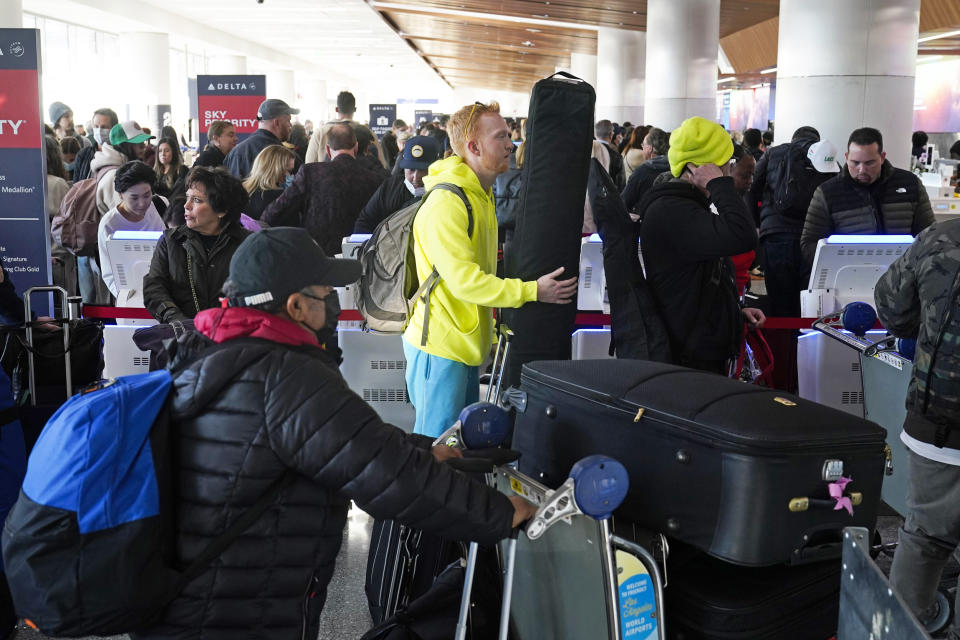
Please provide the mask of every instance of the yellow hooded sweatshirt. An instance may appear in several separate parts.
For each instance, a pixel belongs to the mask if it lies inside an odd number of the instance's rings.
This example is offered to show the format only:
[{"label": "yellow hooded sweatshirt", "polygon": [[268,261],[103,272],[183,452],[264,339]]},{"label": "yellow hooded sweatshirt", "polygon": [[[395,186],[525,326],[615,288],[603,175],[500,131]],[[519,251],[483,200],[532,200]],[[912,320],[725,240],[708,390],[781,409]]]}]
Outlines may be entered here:
[{"label": "yellow hooded sweatshirt", "polygon": [[[497,237],[498,230],[492,189],[484,191],[474,171],[456,155],[432,164],[424,181],[428,199],[417,214],[413,229],[414,252],[418,277],[422,283],[436,266],[440,279],[431,296],[427,344],[421,347],[424,307],[420,299],[416,303],[404,336],[409,344],[427,353],[473,366],[479,366],[488,354],[493,340],[493,307],[518,307],[537,298],[536,281],[525,282],[519,279],[500,279],[496,275]],[[468,237],[468,213],[458,194],[442,190],[430,194],[431,187],[442,182],[454,184],[462,188],[472,206],[474,223],[473,235]]]}]

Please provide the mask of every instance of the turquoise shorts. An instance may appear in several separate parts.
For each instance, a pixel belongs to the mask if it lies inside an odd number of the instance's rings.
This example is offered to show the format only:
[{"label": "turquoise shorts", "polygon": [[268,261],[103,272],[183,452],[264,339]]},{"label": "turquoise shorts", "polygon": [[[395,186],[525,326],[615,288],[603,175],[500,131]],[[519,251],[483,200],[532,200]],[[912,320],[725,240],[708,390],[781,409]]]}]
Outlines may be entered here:
[{"label": "turquoise shorts", "polygon": [[479,400],[479,368],[429,354],[411,345],[403,338],[403,346],[407,364],[405,376],[410,399],[416,410],[416,419],[414,433],[436,438],[454,423],[464,407]]}]

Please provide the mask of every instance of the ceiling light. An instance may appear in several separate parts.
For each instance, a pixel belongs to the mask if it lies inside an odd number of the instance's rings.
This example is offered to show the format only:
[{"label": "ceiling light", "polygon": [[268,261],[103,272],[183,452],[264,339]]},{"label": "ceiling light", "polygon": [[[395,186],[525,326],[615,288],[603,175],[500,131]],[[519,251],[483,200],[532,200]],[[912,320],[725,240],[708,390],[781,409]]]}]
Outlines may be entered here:
[{"label": "ceiling light", "polygon": [[721,84],[725,83],[734,82],[737,80],[735,77],[726,77],[728,78],[719,79],[716,84]]},{"label": "ceiling light", "polygon": [[758,84],[753,85],[749,88],[754,89],[761,88],[766,85],[760,83]]},{"label": "ceiling light", "polygon": [[777,67],[774,67],[766,69],[760,71],[761,74],[767,74],[776,73],[777,71]]},{"label": "ceiling light", "polygon": [[933,62],[940,60],[944,56],[938,55],[933,55],[931,56],[920,56],[918,59],[917,64],[925,64]]},{"label": "ceiling light", "polygon": [[960,36],[960,30],[956,30],[958,31],[954,31],[928,36],[923,38],[919,38],[917,42],[920,43],[926,42],[938,39],[946,38],[956,36]]},{"label": "ceiling light", "polygon": [[534,43],[528,40],[523,42],[522,41],[521,45],[527,47],[533,47],[534,45]]},{"label": "ceiling light", "polygon": [[532,28],[527,28],[525,29],[527,32],[534,33],[541,33],[542,31],[543,30]]}]

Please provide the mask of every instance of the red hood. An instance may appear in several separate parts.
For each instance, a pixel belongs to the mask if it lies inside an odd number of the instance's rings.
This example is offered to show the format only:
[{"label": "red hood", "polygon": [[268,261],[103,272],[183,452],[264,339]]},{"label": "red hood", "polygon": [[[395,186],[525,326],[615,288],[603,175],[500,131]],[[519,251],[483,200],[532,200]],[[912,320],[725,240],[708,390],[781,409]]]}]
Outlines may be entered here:
[{"label": "red hood", "polygon": [[213,308],[202,311],[194,318],[195,328],[218,344],[233,339],[245,337],[258,338],[295,346],[305,344],[320,347],[315,335],[292,321],[264,311],[243,307],[232,307],[228,308]]}]

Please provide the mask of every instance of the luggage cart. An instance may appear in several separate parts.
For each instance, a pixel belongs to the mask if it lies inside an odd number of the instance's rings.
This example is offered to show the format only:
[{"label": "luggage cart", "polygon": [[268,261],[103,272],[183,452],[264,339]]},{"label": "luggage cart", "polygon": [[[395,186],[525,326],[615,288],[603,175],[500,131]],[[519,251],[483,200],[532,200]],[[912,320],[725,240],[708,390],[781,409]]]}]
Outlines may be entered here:
[{"label": "luggage cart", "polygon": [[904,516],[907,512],[906,502],[907,486],[906,448],[899,437],[906,413],[905,402],[907,388],[912,372],[912,361],[893,350],[893,339],[887,339],[874,343],[863,337],[842,329],[842,314],[838,313],[824,316],[816,321],[813,328],[855,350],[859,355],[865,413],[865,418],[878,424],[886,429],[887,463],[881,494],[883,500],[900,514]]},{"label": "luggage cart", "polygon": [[[566,482],[554,491],[515,469],[515,455],[503,454],[487,476],[488,483],[507,495],[520,495],[540,508],[521,533],[501,543],[500,553],[504,583],[499,640],[516,640],[606,638],[613,640],[664,640],[666,636],[663,612],[663,581],[657,560],[643,547],[614,534],[610,517],[626,495],[629,481],[624,466],[607,456],[588,456],[574,465]],[[502,376],[509,354],[513,331],[502,323],[485,402],[476,404],[469,424],[460,419],[434,442],[469,448],[495,447],[506,438],[510,420],[500,403],[508,393],[502,389]],[[466,639],[473,578],[480,547],[475,542],[469,547],[456,640]]]},{"label": "luggage cart", "polygon": [[[607,456],[589,456],[575,464],[566,482],[554,492],[508,465],[497,466],[488,479],[502,493],[521,496],[540,507],[521,533],[502,543],[504,585],[499,640],[594,638],[660,640],[666,638],[663,617],[663,582],[657,562],[645,548],[611,533],[610,514],[626,496],[628,482],[625,467]],[[471,544],[467,564],[456,640],[466,637],[473,579],[479,548]]]},{"label": "luggage cart", "polygon": [[871,558],[870,534],[865,528],[851,527],[844,530],[843,553],[842,557],[843,567],[841,587],[837,640],[860,640],[868,638],[879,640],[922,640],[930,638],[923,626],[915,617],[901,599],[892,589],[883,573]]}]

